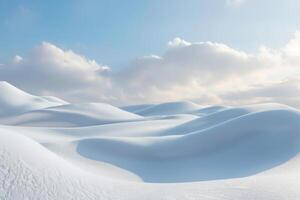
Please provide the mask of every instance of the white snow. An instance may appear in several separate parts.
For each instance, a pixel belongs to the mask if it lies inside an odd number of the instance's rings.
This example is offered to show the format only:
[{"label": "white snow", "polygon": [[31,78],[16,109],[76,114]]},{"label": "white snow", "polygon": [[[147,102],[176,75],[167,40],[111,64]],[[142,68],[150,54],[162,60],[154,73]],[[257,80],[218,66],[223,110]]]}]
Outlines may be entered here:
[{"label": "white snow", "polygon": [[237,107],[221,106],[204,107],[190,102],[173,102],[156,105],[126,106],[123,110],[107,104],[99,103],[70,104],[54,97],[37,97],[24,92],[5,82],[1,82],[0,88],[0,199],[99,199],[107,200],[156,199],[251,200],[255,199],[274,200],[300,200],[300,155],[300,110],[279,104],[262,104]]},{"label": "white snow", "polygon": [[0,123],[8,125],[36,126],[57,127],[68,127],[81,126],[96,125],[105,124],[124,121],[139,120],[143,120],[143,117],[137,115],[120,109],[116,107],[107,104],[99,103],[83,103],[81,104],[68,104],[52,107],[48,107],[43,109],[33,110],[27,112],[16,116],[3,117],[0,119]]},{"label": "white snow", "polygon": [[171,102],[159,104],[157,105],[147,106],[143,109],[141,109],[135,112],[135,113],[139,114],[143,116],[148,116],[167,115],[181,114],[188,113],[195,111],[194,112],[203,107],[192,102],[184,101],[180,101],[178,102]]},{"label": "white snow", "polygon": [[31,95],[19,89],[4,81],[0,81],[0,116],[7,116],[15,114],[22,113],[27,111],[55,106],[66,104],[68,102],[66,102],[55,97],[40,97]]}]

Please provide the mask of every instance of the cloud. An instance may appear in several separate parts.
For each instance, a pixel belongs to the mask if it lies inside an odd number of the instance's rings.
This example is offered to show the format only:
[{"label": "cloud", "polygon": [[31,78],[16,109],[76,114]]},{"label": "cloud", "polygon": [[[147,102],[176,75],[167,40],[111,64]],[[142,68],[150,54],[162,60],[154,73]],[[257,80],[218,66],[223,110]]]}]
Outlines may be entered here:
[{"label": "cloud", "polygon": [[96,84],[104,84],[105,80],[105,73],[110,70],[107,66],[99,65],[96,61],[88,59],[69,50],[63,50],[47,42],[43,42],[38,46],[24,58],[17,56],[14,57],[11,64],[5,66],[4,68],[0,69],[0,79],[8,81],[22,88],[28,89],[29,91],[46,94],[56,94],[66,96],[70,96],[81,93],[84,97],[84,88],[88,88]]},{"label": "cloud", "polygon": [[136,60],[127,68],[117,74],[115,80],[118,84],[123,86],[124,90],[129,93],[128,97],[139,97],[139,101],[150,100],[154,101],[169,100],[174,100],[185,97],[192,98],[198,97],[202,95],[211,96],[208,92],[228,83],[238,82],[241,75],[250,74],[254,71],[260,69],[257,65],[258,61],[256,57],[247,54],[243,52],[237,51],[223,44],[208,42],[190,43],[178,38],[169,43],[169,49],[161,56],[144,57]]},{"label": "cloud", "polygon": [[241,4],[246,2],[246,0],[226,0],[227,4],[229,5],[236,6],[241,5]]},{"label": "cloud", "polygon": [[21,63],[23,59],[21,56],[17,55],[13,58],[12,62],[15,64]]},{"label": "cloud", "polygon": [[[287,93],[295,93],[292,95],[299,95],[300,93],[295,89],[300,76],[300,60],[298,55],[300,55],[300,33],[296,32],[292,39],[284,46],[278,49],[273,49],[262,46],[256,53],[251,54],[234,49],[224,44],[209,42],[199,42],[193,43],[177,38],[168,43],[168,48],[164,55],[144,57],[136,60],[130,64],[130,66],[114,76],[114,82],[118,88],[122,88],[123,94],[119,99],[125,102],[153,102],[183,100],[187,99],[196,101],[202,104],[240,104],[263,101],[276,101],[295,105]],[[271,87],[280,87],[283,92],[281,97],[270,94]],[[229,98],[230,94],[248,93],[249,92],[248,98]],[[255,89],[258,92],[269,94],[265,96],[255,92],[250,93]],[[293,84],[283,84],[287,80],[293,80]],[[277,89],[272,89],[274,94]]]},{"label": "cloud", "polygon": [[256,102],[265,102],[274,101],[300,107],[298,100],[300,80],[300,34],[298,31],[289,42],[281,48],[275,49],[261,46],[256,53],[250,54],[230,47],[224,44],[211,42],[190,42],[177,38],[169,42],[165,52],[161,55],[154,55],[138,58],[120,71],[115,72],[108,67],[69,50],[64,50],[52,44],[44,42],[22,58],[16,56],[11,63],[3,65],[0,69],[0,79],[8,81],[23,89],[39,94],[48,95],[55,95],[70,101],[101,101],[119,105],[141,103],[150,103],[181,100],[192,100],[202,104],[244,104]]},{"label": "cloud", "polygon": [[290,79],[284,80],[263,85],[255,85],[251,87],[246,90],[240,90],[229,92],[221,96],[223,100],[231,103],[232,104],[245,104],[261,102],[278,102],[300,108],[300,77],[295,77]]},{"label": "cloud", "polygon": [[171,41],[168,42],[168,46],[173,47],[177,47],[188,46],[192,44],[182,39],[177,37],[178,38],[175,38]]}]

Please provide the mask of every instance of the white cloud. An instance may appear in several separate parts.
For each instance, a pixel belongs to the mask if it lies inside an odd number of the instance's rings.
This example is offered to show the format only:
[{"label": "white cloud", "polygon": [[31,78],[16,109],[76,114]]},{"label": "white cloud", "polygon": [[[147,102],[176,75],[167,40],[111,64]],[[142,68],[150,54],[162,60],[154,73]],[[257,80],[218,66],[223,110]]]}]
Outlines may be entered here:
[{"label": "white cloud", "polygon": [[245,0],[226,0],[227,4],[230,5],[236,6],[240,5],[245,2],[247,1]]},{"label": "white cloud", "polygon": [[50,43],[44,42],[38,46],[24,58],[17,56],[14,57],[11,65],[4,66],[0,72],[0,79],[6,80],[18,86],[29,90],[33,92],[48,94],[70,96],[80,94],[84,96],[85,94],[84,88],[100,83],[103,85],[105,81],[105,73],[110,69],[106,66],[99,65],[96,61],[88,59],[69,50],[63,50]]},{"label": "white cloud", "polygon": [[177,38],[168,43],[168,48],[164,54],[147,56],[135,60],[127,67],[118,72],[113,72],[106,66],[100,65],[95,61],[84,57],[69,50],[64,50],[52,44],[45,42],[40,45],[18,62],[13,64],[6,64],[0,68],[0,78],[13,83],[22,88],[36,93],[56,95],[71,101],[102,101],[117,104],[126,104],[184,100],[193,100],[203,104],[243,104],[264,101],[276,101],[300,107],[298,95],[300,96],[300,78],[300,58],[300,35],[298,31],[291,40],[284,46],[278,49],[273,49],[262,46],[256,53],[250,54],[234,49],[224,44],[209,42],[190,42]]},{"label": "white cloud", "polygon": [[184,42],[186,45],[179,44],[173,45],[160,57],[150,57],[138,59],[116,76],[114,80],[118,85],[122,85],[124,91],[129,94],[127,98],[138,98],[135,102],[148,100],[155,101],[163,101],[175,100],[179,98],[195,98],[201,96],[214,96],[208,93],[221,85],[232,84],[240,79],[239,76],[246,74],[251,74],[254,70],[258,68],[256,65],[258,61],[255,57],[242,52],[237,51],[223,44],[207,42],[199,43],[192,43]]},{"label": "white cloud", "polygon": [[[243,92],[255,88],[256,90],[260,89],[267,92],[272,85],[278,86],[287,79],[292,80],[295,86],[299,81],[294,78],[300,76],[300,60],[298,55],[300,55],[300,34],[296,33],[292,39],[284,47],[277,49],[272,49],[265,47],[261,47],[257,53],[251,54],[236,50],[224,44],[208,42],[203,42],[193,43],[177,38],[169,43],[169,47],[165,53],[158,57],[150,57],[138,59],[120,73],[114,78],[114,82],[118,82],[118,88],[122,88],[124,94],[121,99],[126,102],[151,102],[168,101],[189,99],[197,101],[204,104],[213,104],[218,103],[235,104],[259,101],[256,97],[255,93],[250,97],[246,99],[235,99],[225,98],[225,94],[239,91]],[[274,96],[268,100],[277,101],[285,103],[292,103],[291,99],[287,100],[287,93],[292,93],[292,90],[285,90],[281,98]],[[265,102],[265,97],[259,99]],[[300,95],[297,91],[296,95]]]},{"label": "white cloud", "polygon": [[13,64],[17,64],[22,62],[23,58],[21,56],[17,55],[13,58],[13,61],[12,59]]},{"label": "white cloud", "polygon": [[261,102],[278,102],[286,104],[300,108],[300,77],[295,77],[288,79],[277,82],[268,83],[264,85],[254,85],[245,90],[241,90],[233,91],[227,93],[221,96],[221,97],[225,103],[226,101],[231,104],[245,104]]},{"label": "white cloud", "polygon": [[168,42],[168,45],[171,47],[177,47],[188,46],[192,43],[190,43],[182,39],[177,37],[178,38],[175,38],[171,41]]}]

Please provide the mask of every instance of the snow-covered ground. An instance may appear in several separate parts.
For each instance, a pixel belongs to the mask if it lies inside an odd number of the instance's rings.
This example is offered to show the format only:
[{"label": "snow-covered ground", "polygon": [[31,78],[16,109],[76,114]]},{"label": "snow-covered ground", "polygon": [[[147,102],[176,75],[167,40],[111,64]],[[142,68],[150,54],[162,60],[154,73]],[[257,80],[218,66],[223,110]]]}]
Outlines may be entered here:
[{"label": "snow-covered ground", "polygon": [[141,105],[118,108],[107,104],[98,103],[71,104],[54,97],[40,97],[31,95],[5,82],[0,82],[0,199],[82,199],[123,200],[160,199],[171,200],[175,199],[212,200],[300,200],[300,111],[288,106],[274,103],[236,107],[222,106],[203,106],[190,102],[173,102],[156,105]]}]

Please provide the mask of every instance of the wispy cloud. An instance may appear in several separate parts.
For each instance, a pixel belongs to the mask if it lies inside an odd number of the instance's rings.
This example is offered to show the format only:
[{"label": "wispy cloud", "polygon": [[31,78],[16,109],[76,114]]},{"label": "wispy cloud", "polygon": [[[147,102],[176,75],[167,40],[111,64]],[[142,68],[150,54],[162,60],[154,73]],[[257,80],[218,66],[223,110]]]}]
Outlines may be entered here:
[{"label": "wispy cloud", "polygon": [[226,0],[226,3],[229,5],[234,6],[238,6],[246,2],[246,0]]}]

